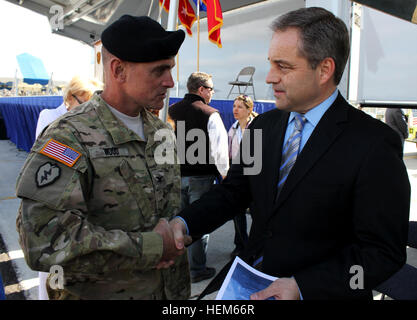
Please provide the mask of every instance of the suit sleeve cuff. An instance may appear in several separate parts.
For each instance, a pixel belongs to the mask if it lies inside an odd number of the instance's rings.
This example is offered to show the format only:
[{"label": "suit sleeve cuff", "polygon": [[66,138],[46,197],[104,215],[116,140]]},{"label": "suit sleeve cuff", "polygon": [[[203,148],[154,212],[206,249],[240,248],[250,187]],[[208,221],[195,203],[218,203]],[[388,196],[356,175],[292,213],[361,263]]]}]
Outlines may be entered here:
[{"label": "suit sleeve cuff", "polygon": [[186,228],[186,235],[189,235],[189,230],[188,226],[186,222],[182,217],[178,216],[174,217],[177,218],[181,220],[184,224]]},{"label": "suit sleeve cuff", "polygon": [[296,280],[294,276],[292,278],[296,281],[298,290],[299,291],[300,299],[301,300],[303,300],[303,297],[300,289]]}]

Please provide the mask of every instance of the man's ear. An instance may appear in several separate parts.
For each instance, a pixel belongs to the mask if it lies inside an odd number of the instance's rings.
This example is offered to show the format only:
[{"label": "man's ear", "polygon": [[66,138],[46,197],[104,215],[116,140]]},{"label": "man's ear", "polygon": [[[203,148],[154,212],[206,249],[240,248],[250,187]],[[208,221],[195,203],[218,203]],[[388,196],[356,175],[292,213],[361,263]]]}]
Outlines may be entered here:
[{"label": "man's ear", "polygon": [[204,87],[202,86],[200,86],[197,91],[197,95],[202,96],[203,94]]},{"label": "man's ear", "polygon": [[320,84],[324,84],[328,82],[329,81],[334,81],[335,65],[334,59],[330,57],[328,57],[321,61],[318,67],[320,72],[319,75],[319,80]]},{"label": "man's ear", "polygon": [[126,79],[126,74],[127,66],[126,62],[123,61],[117,58],[115,58],[110,61],[110,68],[112,77],[117,81],[122,82],[124,82]]}]

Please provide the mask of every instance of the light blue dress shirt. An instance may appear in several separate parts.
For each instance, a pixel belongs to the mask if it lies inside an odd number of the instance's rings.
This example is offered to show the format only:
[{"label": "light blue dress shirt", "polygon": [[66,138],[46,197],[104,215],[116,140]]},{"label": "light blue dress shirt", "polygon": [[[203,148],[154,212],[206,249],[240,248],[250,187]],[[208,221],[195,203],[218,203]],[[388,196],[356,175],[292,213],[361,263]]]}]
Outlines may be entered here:
[{"label": "light blue dress shirt", "polygon": [[[336,99],[338,94],[337,88],[327,99],[315,107],[313,108],[303,115],[307,120],[303,128],[300,146],[299,153],[301,151],[310,137],[313,131],[320,120],[324,114],[333,103]],[[291,112],[289,118],[284,140],[283,147],[285,145],[294,129],[294,119],[297,112]]]}]

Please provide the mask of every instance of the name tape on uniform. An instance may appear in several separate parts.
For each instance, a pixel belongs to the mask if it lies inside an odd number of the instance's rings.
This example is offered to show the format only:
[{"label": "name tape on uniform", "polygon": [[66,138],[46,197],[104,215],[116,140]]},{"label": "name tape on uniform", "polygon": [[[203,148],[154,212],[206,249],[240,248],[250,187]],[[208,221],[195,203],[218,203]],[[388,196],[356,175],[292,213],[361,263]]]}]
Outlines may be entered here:
[{"label": "name tape on uniform", "polygon": [[72,167],[77,161],[81,157],[81,153],[64,144],[61,143],[53,139],[50,139],[41,150],[40,153],[45,155],[62,163],[70,167]]}]

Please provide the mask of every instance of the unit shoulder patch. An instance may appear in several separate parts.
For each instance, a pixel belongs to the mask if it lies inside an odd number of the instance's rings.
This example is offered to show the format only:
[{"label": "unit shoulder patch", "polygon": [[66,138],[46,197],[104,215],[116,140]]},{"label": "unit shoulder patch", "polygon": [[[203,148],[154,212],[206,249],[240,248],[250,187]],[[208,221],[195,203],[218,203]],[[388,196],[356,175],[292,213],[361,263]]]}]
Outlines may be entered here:
[{"label": "unit shoulder patch", "polygon": [[49,185],[56,181],[60,176],[61,171],[58,165],[50,163],[51,162],[46,162],[38,168],[35,179],[36,183],[39,188],[42,187]]}]

